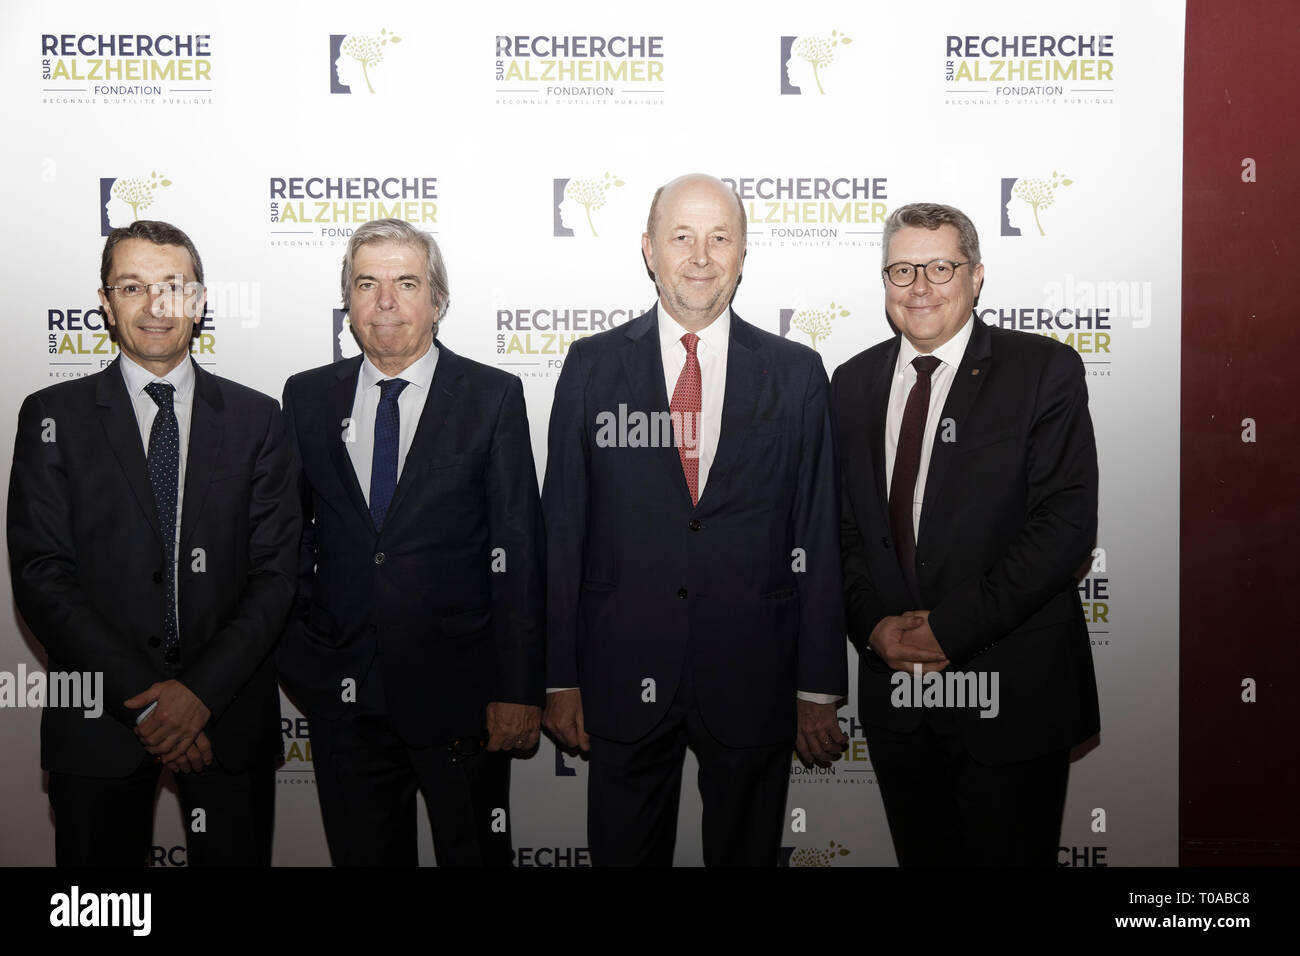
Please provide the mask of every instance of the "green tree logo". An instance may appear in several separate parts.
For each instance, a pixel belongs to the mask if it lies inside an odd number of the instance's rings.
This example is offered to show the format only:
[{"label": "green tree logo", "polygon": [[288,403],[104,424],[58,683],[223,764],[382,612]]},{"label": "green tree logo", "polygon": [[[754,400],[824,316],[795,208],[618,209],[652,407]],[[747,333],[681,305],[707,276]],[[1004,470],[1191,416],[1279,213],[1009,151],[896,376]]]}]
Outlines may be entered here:
[{"label": "green tree logo", "polygon": [[608,189],[624,186],[624,181],[607,172],[602,179],[571,179],[565,188],[565,196],[585,207],[587,221],[593,237],[598,235],[591,217],[592,210],[597,210],[605,206]]},{"label": "green tree logo", "polygon": [[789,867],[832,867],[835,857],[849,855],[851,851],[842,845],[838,845],[832,839],[826,849],[801,848],[794,851],[790,858]]},{"label": "green tree logo", "polygon": [[1031,205],[1040,236],[1045,235],[1039,216],[1040,208],[1044,209],[1051,206],[1055,199],[1055,190],[1059,187],[1068,187],[1073,181],[1053,171],[1051,179],[1040,179],[1022,178],[1018,180],[1013,190],[1013,196]]},{"label": "green tree logo", "polygon": [[390,42],[395,44],[401,42],[401,38],[395,34],[391,34],[385,29],[381,29],[381,34],[377,36],[353,34],[347,37],[340,47],[340,52],[347,55],[360,62],[369,92],[373,94],[375,92],[369,76],[369,68],[381,62],[384,56],[384,47]]},{"label": "green tree logo", "polygon": [[130,206],[133,220],[138,220],[141,212],[153,204],[155,191],[160,187],[171,186],[171,181],[154,171],[148,180],[141,177],[123,177],[116,180],[110,192],[113,196]]},{"label": "green tree logo", "polygon": [[791,318],[791,325],[810,336],[812,346],[816,351],[818,342],[824,339],[832,333],[832,322],[834,318],[847,316],[851,313],[832,301],[826,310],[812,309],[803,309],[796,312]]},{"label": "green tree logo", "polygon": [[805,36],[796,40],[791,49],[792,54],[798,56],[811,64],[819,92],[824,95],[819,73],[820,69],[833,63],[835,47],[842,44],[846,45],[852,42],[851,38],[833,29],[831,37]]}]

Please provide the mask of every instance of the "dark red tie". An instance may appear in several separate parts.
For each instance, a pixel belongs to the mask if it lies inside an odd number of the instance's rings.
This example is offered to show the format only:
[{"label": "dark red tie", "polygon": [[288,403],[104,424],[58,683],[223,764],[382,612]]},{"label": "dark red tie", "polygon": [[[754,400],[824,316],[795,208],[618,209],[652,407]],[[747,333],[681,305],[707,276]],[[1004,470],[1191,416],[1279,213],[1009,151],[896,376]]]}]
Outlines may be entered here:
[{"label": "dark red tie", "polygon": [[933,356],[921,355],[911,362],[917,373],[917,380],[908,395],[899,434],[889,498],[889,512],[891,531],[900,566],[919,608],[921,600],[915,569],[916,547],[913,513],[914,494],[919,473],[924,435],[929,406],[932,374],[942,361]]},{"label": "dark red tie", "polygon": [[676,434],[679,454],[693,506],[698,504],[700,435],[700,421],[702,405],[702,385],[701,372],[696,352],[699,337],[693,333],[687,333],[680,338],[687,351],[686,361],[677,381],[670,403],[670,412]]}]

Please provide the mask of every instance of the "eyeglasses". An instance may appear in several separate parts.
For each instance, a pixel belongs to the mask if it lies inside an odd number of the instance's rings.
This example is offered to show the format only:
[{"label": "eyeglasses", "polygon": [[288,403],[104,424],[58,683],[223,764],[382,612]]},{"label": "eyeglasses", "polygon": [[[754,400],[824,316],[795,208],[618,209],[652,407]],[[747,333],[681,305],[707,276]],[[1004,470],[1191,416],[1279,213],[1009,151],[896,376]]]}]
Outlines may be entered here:
[{"label": "eyeglasses", "polygon": [[189,282],[181,283],[173,282],[139,283],[127,283],[104,287],[105,292],[116,292],[123,298],[136,298],[146,294],[152,296],[176,299],[196,295],[203,286],[197,282]]},{"label": "eyeglasses", "polygon": [[936,259],[924,264],[918,263],[895,263],[882,270],[892,284],[901,287],[907,287],[913,284],[918,274],[923,271],[928,283],[942,285],[951,281],[957,268],[963,265],[969,265],[969,262],[955,262],[944,259]]}]

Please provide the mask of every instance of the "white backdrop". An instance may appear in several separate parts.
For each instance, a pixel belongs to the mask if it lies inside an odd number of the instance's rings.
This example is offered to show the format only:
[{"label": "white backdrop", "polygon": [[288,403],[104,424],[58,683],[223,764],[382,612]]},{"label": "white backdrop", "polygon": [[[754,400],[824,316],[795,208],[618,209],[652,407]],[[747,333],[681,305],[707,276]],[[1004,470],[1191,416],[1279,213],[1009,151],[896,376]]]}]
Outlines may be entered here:
[{"label": "white backdrop", "polygon": [[[393,213],[435,233],[447,258],[453,295],[440,335],[459,353],[512,370],[523,379],[540,475],[553,387],[569,340],[641,313],[655,297],[638,246],[654,188],[682,172],[702,170],[736,182],[750,210],[749,254],[734,309],[750,323],[818,347],[828,370],[887,336],[880,277],[880,229],[887,212],[909,201],[942,201],[964,209],[980,229],[986,274],[980,318],[1069,340],[1087,364],[1102,478],[1098,561],[1085,583],[1102,709],[1101,744],[1073,765],[1059,862],[1075,866],[1177,863],[1178,434],[1183,30],[1182,2],[932,3],[920,8],[842,2],[703,6],[676,2],[624,9],[605,3],[455,5],[386,3],[228,4],[219,12],[137,2],[124,9],[70,0],[49,11],[7,8],[0,16],[0,73],[6,93],[6,147],[0,159],[13,213],[3,243],[7,337],[0,397],[0,440],[8,448],[23,395],[112,361],[94,295],[105,228],[139,218],[168,219],[189,232],[204,258],[213,312],[195,357],[211,370],[277,396],[288,374],[333,360],[339,319],[338,266],[349,229]],[[849,756],[824,773],[792,772],[789,807],[807,810],[807,832],[787,834],[792,865],[891,864],[895,861],[853,703],[840,712],[854,740]],[[520,865],[585,864],[585,765],[544,743],[536,757],[515,762],[511,806]],[[0,708],[0,864],[43,864],[53,860],[53,831],[39,767],[37,711]],[[275,863],[327,864],[304,724],[285,702],[287,763],[279,775]],[[699,864],[699,802],[691,760],[684,779],[677,862]],[[39,648],[11,612],[0,626],[0,671],[37,666]],[[184,863],[179,805],[164,792],[155,831],[158,863]],[[422,820],[422,860],[433,862],[427,827]]]}]

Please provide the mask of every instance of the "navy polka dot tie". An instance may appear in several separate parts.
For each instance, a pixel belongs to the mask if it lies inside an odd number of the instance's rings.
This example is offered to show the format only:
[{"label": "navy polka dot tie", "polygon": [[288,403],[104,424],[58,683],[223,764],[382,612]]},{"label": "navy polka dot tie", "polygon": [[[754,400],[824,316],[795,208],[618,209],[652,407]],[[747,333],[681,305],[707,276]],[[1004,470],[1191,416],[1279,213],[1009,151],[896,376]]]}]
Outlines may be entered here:
[{"label": "navy polka dot tie", "polygon": [[380,381],[381,396],[376,416],[370,490],[370,509],[376,533],[381,529],[397,483],[400,422],[398,399],[408,382],[401,379]]},{"label": "navy polka dot tie", "polygon": [[176,533],[179,463],[179,430],[173,403],[174,387],[166,382],[153,382],[145,387],[146,392],[159,408],[151,428],[147,457],[147,469],[153,489],[162,544],[165,593],[164,624],[164,648],[167,657],[173,659],[180,650],[176,610]]}]

